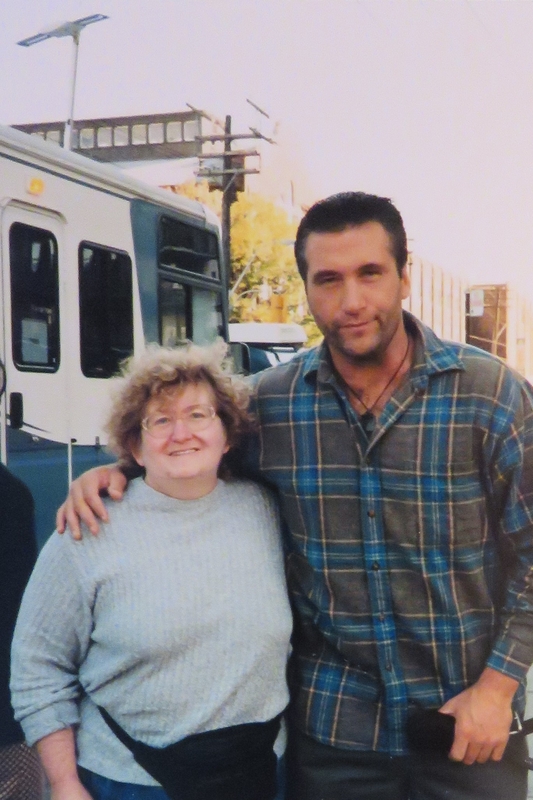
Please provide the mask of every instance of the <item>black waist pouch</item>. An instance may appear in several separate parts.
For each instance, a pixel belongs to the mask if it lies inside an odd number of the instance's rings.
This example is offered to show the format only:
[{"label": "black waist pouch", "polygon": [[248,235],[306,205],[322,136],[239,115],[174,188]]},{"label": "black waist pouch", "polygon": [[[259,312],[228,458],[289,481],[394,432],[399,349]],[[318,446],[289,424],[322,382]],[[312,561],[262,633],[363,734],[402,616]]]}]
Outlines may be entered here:
[{"label": "black waist pouch", "polygon": [[274,800],[277,790],[276,772],[277,760],[273,748],[280,726],[280,716],[266,722],[248,723],[192,735],[176,743],[163,748],[156,748],[135,740],[124,731],[105,709],[99,707],[99,711],[110,728],[117,737],[132,753],[136,762],[158,781],[172,800]]}]

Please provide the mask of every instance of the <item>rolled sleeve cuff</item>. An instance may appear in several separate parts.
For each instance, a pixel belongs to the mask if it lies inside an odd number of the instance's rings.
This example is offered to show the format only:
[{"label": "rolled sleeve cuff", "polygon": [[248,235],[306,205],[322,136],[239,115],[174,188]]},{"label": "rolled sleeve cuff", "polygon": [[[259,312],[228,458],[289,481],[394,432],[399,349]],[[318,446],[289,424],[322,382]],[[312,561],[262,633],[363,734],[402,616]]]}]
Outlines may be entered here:
[{"label": "rolled sleeve cuff", "polygon": [[510,643],[496,642],[491,654],[487,661],[486,665],[503,674],[515,679],[524,684],[526,680],[527,674],[531,666],[531,657],[530,648],[520,643]]},{"label": "rolled sleeve cuff", "polygon": [[65,729],[79,724],[79,711],[76,703],[66,701],[62,701],[46,707],[27,716],[20,720],[28,746],[31,746],[44,737],[59,730]]}]

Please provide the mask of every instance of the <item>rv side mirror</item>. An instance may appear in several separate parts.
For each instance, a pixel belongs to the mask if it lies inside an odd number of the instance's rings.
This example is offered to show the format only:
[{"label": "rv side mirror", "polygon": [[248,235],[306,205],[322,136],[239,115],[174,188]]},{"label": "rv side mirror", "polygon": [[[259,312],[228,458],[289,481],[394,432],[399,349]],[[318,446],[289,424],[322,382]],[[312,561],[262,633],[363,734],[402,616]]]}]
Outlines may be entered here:
[{"label": "rv side mirror", "polygon": [[234,342],[229,344],[229,354],[233,362],[235,371],[240,374],[249,375],[251,371],[251,359],[250,350],[247,344],[240,342]]}]

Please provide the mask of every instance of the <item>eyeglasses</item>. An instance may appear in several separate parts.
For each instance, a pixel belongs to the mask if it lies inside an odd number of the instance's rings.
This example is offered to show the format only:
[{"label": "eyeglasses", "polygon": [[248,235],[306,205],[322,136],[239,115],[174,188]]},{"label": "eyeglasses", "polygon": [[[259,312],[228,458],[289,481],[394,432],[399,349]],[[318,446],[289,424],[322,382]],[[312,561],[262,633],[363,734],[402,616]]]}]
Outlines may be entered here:
[{"label": "eyeglasses", "polygon": [[173,431],[177,420],[181,420],[192,433],[200,432],[208,428],[216,415],[216,411],[212,406],[204,405],[194,405],[184,409],[181,414],[166,414],[162,412],[155,412],[142,420],[141,424],[142,428],[155,438],[167,438]]}]

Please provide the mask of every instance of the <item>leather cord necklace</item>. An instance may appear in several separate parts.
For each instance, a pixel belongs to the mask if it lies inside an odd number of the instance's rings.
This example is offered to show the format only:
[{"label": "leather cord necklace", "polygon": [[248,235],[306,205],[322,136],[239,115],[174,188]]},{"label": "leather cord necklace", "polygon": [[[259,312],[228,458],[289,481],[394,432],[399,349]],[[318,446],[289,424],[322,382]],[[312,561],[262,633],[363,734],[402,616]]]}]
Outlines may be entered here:
[{"label": "leather cord necklace", "polygon": [[365,403],[359,392],[358,392],[348,385],[344,379],[342,381],[349,394],[359,403],[364,407],[365,411],[363,416],[372,415],[374,410],[378,403],[395,380],[399,374],[407,359],[411,346],[411,340],[409,336],[407,336],[407,346],[404,355],[396,369],[378,396],[370,406]]}]

